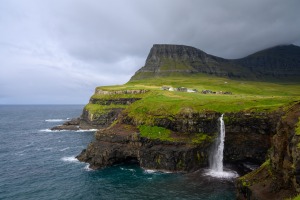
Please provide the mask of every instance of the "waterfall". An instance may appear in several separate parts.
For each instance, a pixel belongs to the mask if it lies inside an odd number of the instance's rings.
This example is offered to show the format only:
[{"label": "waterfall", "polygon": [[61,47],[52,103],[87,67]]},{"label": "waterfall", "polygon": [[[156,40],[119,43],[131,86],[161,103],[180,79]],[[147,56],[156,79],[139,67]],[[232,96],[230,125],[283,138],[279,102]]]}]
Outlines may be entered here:
[{"label": "waterfall", "polygon": [[219,119],[219,133],[218,137],[215,142],[215,143],[211,152],[210,159],[210,168],[207,174],[208,175],[215,177],[222,178],[234,178],[238,176],[238,175],[236,172],[228,170],[227,168],[227,171],[224,171],[223,166],[223,154],[224,150],[225,132],[225,124],[223,119],[223,115],[224,115],[223,113]]},{"label": "waterfall", "polygon": [[224,115],[223,113],[219,119],[220,124],[219,133],[219,137],[218,137],[212,153],[211,170],[217,172],[223,172],[223,153],[224,149],[225,133],[225,125],[223,119],[223,115]]}]

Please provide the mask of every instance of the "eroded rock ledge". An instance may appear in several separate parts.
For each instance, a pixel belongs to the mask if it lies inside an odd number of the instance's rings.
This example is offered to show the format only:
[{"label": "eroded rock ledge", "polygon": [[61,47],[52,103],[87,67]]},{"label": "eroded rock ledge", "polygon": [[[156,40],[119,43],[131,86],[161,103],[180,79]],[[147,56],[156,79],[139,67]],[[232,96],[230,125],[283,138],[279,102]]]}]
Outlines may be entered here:
[{"label": "eroded rock ledge", "polygon": [[185,142],[173,142],[156,140],[140,137],[140,135],[135,127],[130,125],[118,124],[111,128],[101,130],[96,133],[96,141],[90,143],[87,149],[82,151],[82,152],[77,158],[81,161],[90,163],[90,168],[97,169],[123,162],[125,162],[132,159],[138,161],[139,165],[144,168],[166,171],[193,171],[198,169],[207,165],[208,159],[209,143],[197,144],[198,145]]},{"label": "eroded rock ledge", "polygon": [[300,103],[298,102],[289,108],[284,116],[280,120],[276,128],[276,133],[272,138],[272,146],[269,153],[267,161],[258,169],[238,179],[237,184],[238,199],[256,200],[257,199],[261,200],[274,199],[288,199],[295,196],[296,194],[300,192],[300,154],[299,149],[300,145],[300,133],[296,131],[297,123],[299,124],[300,110]]},{"label": "eroded rock ledge", "polygon": [[[118,118],[118,123],[108,128],[99,130],[96,134],[96,140],[89,145],[77,158],[81,161],[89,163],[91,168],[97,169],[123,162],[133,159],[139,162],[140,166],[146,168],[151,169],[173,171],[183,171],[188,172],[197,170],[208,166],[208,162],[211,146],[218,131],[219,124],[218,119],[221,114],[216,112],[200,113],[187,112],[178,114],[172,118],[158,118],[161,120],[155,120],[155,126],[164,127],[176,133],[181,132],[179,135],[183,135],[188,138],[194,133],[206,133],[210,139],[197,144],[190,142],[190,140],[181,139],[177,141],[164,141],[157,139],[151,139],[141,136],[138,127],[140,124],[128,116],[124,115]],[[267,152],[271,145],[271,137],[276,133],[276,125],[282,114],[281,112],[262,112],[260,113],[241,112],[237,113],[226,113],[224,118],[226,126],[226,132],[224,156],[224,161],[232,163],[250,162],[260,164],[265,161]]]}]

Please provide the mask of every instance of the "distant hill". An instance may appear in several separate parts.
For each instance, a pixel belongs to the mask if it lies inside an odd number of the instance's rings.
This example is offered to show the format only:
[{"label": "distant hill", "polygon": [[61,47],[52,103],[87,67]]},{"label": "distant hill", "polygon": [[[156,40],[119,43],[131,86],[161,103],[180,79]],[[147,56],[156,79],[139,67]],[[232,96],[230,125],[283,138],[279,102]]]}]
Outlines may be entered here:
[{"label": "distant hill", "polygon": [[226,59],[208,54],[203,51],[193,47],[181,45],[155,44],[151,49],[146,61],[145,66],[138,70],[130,80],[138,80],[153,77],[179,75],[186,75],[198,73],[201,73],[230,78],[257,79],[280,79],[295,80],[300,79],[300,47],[293,45],[286,45],[278,46],[261,51],[240,59]]}]

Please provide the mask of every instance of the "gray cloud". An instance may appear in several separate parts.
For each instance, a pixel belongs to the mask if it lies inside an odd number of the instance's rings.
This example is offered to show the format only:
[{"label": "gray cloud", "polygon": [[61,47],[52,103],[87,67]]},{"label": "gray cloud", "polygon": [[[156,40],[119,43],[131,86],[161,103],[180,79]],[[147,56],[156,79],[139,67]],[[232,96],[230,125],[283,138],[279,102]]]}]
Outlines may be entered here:
[{"label": "gray cloud", "polygon": [[259,50],[281,44],[292,44],[300,45],[300,14],[298,10],[300,2],[296,0],[283,1],[279,0],[254,0],[248,1],[230,0],[226,1],[220,0],[205,1],[201,0],[153,0],[149,1],[131,0],[124,1],[120,0],[99,1],[93,0],[26,0],[2,0],[0,6],[0,58],[1,62],[0,75],[0,103],[86,103],[96,86],[100,85],[121,84],[127,82],[134,72],[142,66],[150,49],[154,43],[162,43],[183,44],[193,46],[215,55],[227,58],[239,58]]}]

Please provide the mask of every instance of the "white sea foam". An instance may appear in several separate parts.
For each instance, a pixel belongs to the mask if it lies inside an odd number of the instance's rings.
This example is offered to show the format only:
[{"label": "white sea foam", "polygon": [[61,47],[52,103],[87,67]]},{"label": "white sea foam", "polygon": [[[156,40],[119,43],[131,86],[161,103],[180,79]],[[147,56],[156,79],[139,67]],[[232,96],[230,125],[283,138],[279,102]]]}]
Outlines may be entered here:
[{"label": "white sea foam", "polygon": [[70,121],[70,119],[68,118],[66,119],[50,119],[44,120],[47,122],[59,122]]},{"label": "white sea foam", "polygon": [[61,158],[61,160],[66,162],[70,162],[74,163],[75,162],[79,162],[78,159],[73,156],[68,156],[70,157],[65,157]]},{"label": "white sea foam", "polygon": [[124,170],[127,171],[136,172],[136,170],[135,169],[131,169],[120,167],[120,168],[123,172]]},{"label": "white sea foam", "polygon": [[99,129],[79,129],[81,130],[76,130],[76,132],[94,132],[98,130]]},{"label": "white sea foam", "polygon": [[150,174],[159,172],[155,170],[145,169],[144,172]]},{"label": "white sea foam", "polygon": [[38,130],[41,132],[64,132],[69,131],[80,132],[78,133],[83,132],[94,132],[98,130],[99,129],[87,129],[73,130],[68,130],[64,129],[58,130],[44,129]]},{"label": "white sea foam", "polygon": [[225,170],[220,172],[221,171],[217,171],[209,169],[210,170],[208,170],[204,173],[205,175],[217,178],[222,178],[226,179],[237,178],[239,176],[237,172],[229,170]]},{"label": "white sea foam", "polygon": [[70,148],[71,147],[67,147],[62,149],[59,151],[64,151]]},{"label": "white sea foam", "polygon": [[144,169],[144,173],[148,174],[161,173],[168,173],[166,174],[170,173],[174,173],[173,172],[164,170],[158,170],[148,169]]},{"label": "white sea foam", "polygon": [[85,171],[91,171],[94,170],[90,168],[90,164],[87,164],[84,168]]},{"label": "white sea foam", "polygon": [[16,151],[15,155],[22,156],[24,155],[25,150],[17,152]]},{"label": "white sea foam", "polygon": [[59,132],[70,131],[68,130],[56,130],[46,129],[42,129],[38,131],[43,132]]}]

